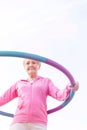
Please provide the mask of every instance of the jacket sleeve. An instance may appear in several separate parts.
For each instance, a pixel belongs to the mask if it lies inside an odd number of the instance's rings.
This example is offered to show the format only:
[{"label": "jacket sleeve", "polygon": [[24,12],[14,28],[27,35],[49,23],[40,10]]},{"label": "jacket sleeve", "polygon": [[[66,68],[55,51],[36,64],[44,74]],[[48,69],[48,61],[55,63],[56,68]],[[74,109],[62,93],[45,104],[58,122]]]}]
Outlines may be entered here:
[{"label": "jacket sleeve", "polygon": [[1,106],[9,102],[13,99],[17,97],[17,93],[16,84],[12,85],[1,97],[0,95],[0,106]]},{"label": "jacket sleeve", "polygon": [[63,89],[59,90],[61,89],[57,89],[59,88],[55,86],[51,80],[49,80],[49,87],[48,92],[49,96],[50,96],[60,101],[64,101],[68,99],[70,94],[70,86],[68,85]]}]

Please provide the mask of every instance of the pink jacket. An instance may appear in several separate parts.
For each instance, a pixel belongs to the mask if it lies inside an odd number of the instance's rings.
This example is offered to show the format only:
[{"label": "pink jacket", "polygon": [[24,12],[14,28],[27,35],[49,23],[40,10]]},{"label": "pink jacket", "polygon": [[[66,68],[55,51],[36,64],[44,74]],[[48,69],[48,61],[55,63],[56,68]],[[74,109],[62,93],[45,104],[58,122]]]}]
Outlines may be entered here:
[{"label": "pink jacket", "polygon": [[0,106],[1,106],[7,103],[13,99],[17,97],[19,98],[18,103],[18,105],[15,114],[14,113],[13,123],[20,122],[29,122],[42,124],[47,125],[47,106],[46,102],[47,96],[50,96],[56,99],[61,101],[65,101],[69,96],[70,91],[69,87],[67,87],[63,90],[60,90],[55,86],[54,85],[50,79],[46,78],[45,78],[38,76],[35,81],[31,84],[30,82],[26,80],[22,80],[18,81],[7,90],[0,98]]}]

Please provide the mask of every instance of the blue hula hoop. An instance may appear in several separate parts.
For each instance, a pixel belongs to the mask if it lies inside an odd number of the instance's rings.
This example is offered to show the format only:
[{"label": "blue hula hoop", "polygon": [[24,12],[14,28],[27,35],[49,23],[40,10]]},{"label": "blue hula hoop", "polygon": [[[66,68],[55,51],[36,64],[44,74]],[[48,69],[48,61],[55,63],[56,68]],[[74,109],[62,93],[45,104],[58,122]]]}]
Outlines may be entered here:
[{"label": "blue hula hoop", "polygon": [[[73,77],[69,71],[63,66],[56,62],[52,60],[38,55],[24,52],[12,51],[0,51],[0,57],[12,57],[27,58],[37,60],[44,63],[54,67],[55,68],[59,70],[66,75],[66,76],[69,80],[71,84],[71,88],[72,87],[75,85],[75,81]],[[71,91],[70,94],[70,95],[68,99],[58,106],[52,109],[48,110],[47,111],[48,114],[50,114],[54,112],[58,111],[63,108],[70,102],[73,97],[75,93],[76,92]],[[14,114],[9,113],[1,111],[0,110],[0,115],[11,117],[14,117]]]}]

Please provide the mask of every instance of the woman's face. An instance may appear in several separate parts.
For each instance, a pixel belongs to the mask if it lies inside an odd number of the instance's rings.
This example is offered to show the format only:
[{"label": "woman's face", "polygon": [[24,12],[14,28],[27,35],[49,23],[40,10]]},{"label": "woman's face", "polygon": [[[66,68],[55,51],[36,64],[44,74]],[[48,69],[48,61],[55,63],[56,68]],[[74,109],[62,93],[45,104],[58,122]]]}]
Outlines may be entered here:
[{"label": "woman's face", "polygon": [[29,75],[37,75],[37,73],[40,68],[41,63],[38,61],[30,59],[25,59],[23,63],[24,67],[26,71]]}]

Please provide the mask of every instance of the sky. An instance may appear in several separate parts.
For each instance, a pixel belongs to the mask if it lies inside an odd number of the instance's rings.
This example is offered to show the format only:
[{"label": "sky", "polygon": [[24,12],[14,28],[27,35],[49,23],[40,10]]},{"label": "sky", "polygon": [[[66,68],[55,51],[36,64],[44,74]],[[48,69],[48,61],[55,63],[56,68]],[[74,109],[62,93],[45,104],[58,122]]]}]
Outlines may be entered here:
[{"label": "sky", "polygon": [[[39,55],[50,59],[59,63],[69,70],[73,76],[75,80],[79,82],[80,87],[78,91],[72,100],[67,106],[60,110],[54,113],[48,115],[48,130],[53,130],[54,128],[64,130],[71,130],[76,129],[83,130],[87,130],[87,103],[87,85],[86,81],[87,73],[87,61],[86,57],[87,53],[87,35],[86,37],[87,31],[87,0],[60,0],[62,1],[56,0],[31,0],[33,1],[27,0],[14,0],[16,1],[8,0],[0,1],[0,51],[13,51],[26,52]],[[23,60],[22,58],[4,57],[0,57],[0,91],[1,95],[5,91],[16,81],[23,78],[26,78],[27,76],[24,69],[22,64]],[[61,89],[65,86],[67,80],[65,76],[60,72],[53,67],[42,63],[41,69],[39,74],[45,76],[50,77],[57,86]],[[0,116],[0,129],[8,130],[13,118],[8,117]],[[15,112],[17,100],[16,99],[1,107],[0,106],[0,110],[13,113]],[[49,98],[48,103],[48,109],[53,108],[62,103]]]}]

